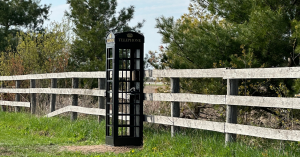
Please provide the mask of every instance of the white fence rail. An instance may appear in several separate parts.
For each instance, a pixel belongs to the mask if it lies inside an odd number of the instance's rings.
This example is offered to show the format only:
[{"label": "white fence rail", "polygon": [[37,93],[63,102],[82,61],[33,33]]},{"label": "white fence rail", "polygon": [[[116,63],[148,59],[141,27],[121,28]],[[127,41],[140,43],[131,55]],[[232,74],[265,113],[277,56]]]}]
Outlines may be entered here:
[{"label": "white fence rail", "polygon": [[[260,68],[238,69],[228,69],[224,68],[206,69],[187,69],[165,70],[145,70],[145,77],[159,77],[182,78],[212,78],[235,79],[256,79],[279,78],[300,78],[300,67],[283,67],[281,68]],[[70,78],[105,78],[106,76],[105,72],[101,71],[95,72],[71,72],[57,73],[35,74],[24,75],[6,76],[0,76],[0,81],[20,80],[41,79],[53,79]],[[127,76],[129,77],[130,75],[128,72]],[[120,71],[120,76],[122,74]]]},{"label": "white fence rail", "polygon": [[[145,115],[144,121],[150,123],[160,124],[167,125],[184,127],[189,128],[199,129],[219,132],[224,133],[229,133],[259,137],[272,139],[283,140],[296,141],[300,141],[300,130],[289,130],[275,129],[244,125],[227,123],[221,122],[217,122],[201,120],[187,119],[173,117],[161,116],[149,115]],[[105,116],[105,109],[93,108],[88,108],[76,106],[68,106],[55,111],[50,113],[45,116],[52,117],[63,113],[70,112],[75,112],[87,114]],[[120,116],[119,119],[123,119]],[[128,119],[129,121],[129,116]]]},{"label": "white fence rail", "polygon": [[105,92],[105,90],[100,90],[86,89],[82,89],[64,88],[0,88],[0,93],[36,93],[53,94],[59,94],[68,95],[75,94],[82,95],[99,96],[104,96]]},{"label": "white fence rail", "polygon": [[[215,131],[225,133],[246,135],[258,137],[283,140],[300,141],[300,130],[287,130],[266,128],[246,125],[235,124],[224,122],[218,122],[198,120],[184,119],[176,117],[170,117],[149,115],[145,115],[145,121],[151,123],[200,129]],[[154,101],[188,102],[198,102],[212,104],[221,104],[233,106],[247,106],[264,107],[281,108],[300,109],[300,99],[296,98],[267,97],[249,96],[219,95],[209,95],[182,93],[145,93],[145,100]],[[300,78],[300,67],[288,67],[284,68],[271,68],[237,69],[224,69],[226,68],[208,69],[162,70],[145,71],[145,77],[159,77],[182,78],[211,78],[234,79],[256,79],[279,78]],[[82,95],[86,95],[104,97],[105,90],[93,89],[63,88],[28,88],[24,89],[18,88],[1,88],[0,93],[38,93],[59,94]],[[105,78],[105,72],[67,72],[65,73],[37,74],[12,76],[0,76],[0,81],[47,79],[76,78]],[[96,115],[105,115],[105,109],[87,108],[76,106],[68,106],[45,115],[50,117],[67,112],[75,112]],[[0,105],[30,107],[30,102],[0,101]],[[122,98],[126,98],[125,94]]]},{"label": "white fence rail", "polygon": [[30,107],[30,102],[25,102],[11,101],[0,101],[0,105],[12,106],[23,107]]}]

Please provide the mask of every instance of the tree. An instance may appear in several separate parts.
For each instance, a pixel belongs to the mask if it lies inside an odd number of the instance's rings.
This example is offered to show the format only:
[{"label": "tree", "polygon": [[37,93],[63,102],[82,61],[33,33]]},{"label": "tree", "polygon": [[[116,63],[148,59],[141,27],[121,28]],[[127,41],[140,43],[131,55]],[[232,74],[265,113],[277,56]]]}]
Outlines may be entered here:
[{"label": "tree", "polygon": [[32,0],[4,0],[0,1],[0,52],[5,50],[6,46],[11,45],[13,44],[15,48],[17,43],[15,36],[20,29],[25,28],[26,28],[32,31],[41,31],[42,29],[43,22],[48,19],[49,9],[50,9],[50,5],[39,5],[40,1]]},{"label": "tree", "polygon": [[[157,18],[156,28],[159,28],[159,33],[163,36],[162,41],[165,45],[159,58],[151,52],[149,59],[150,64],[156,65],[155,61],[167,68],[178,69],[222,68],[226,67],[243,68],[277,67],[298,66],[300,53],[299,40],[300,19],[299,12],[300,3],[293,0],[251,0],[253,1],[245,0],[238,1],[230,0],[192,0],[189,9],[189,13],[183,15],[180,19],[176,20],[170,16],[169,18],[163,17]],[[288,97],[293,96],[295,92],[299,92],[300,87],[299,80],[295,82],[291,79],[247,80],[243,79],[238,90],[240,95],[250,95],[271,96]],[[183,90],[193,93],[210,94],[226,94],[226,82],[218,79],[181,79],[181,86]],[[273,110],[263,108],[263,110],[276,114]],[[292,83],[296,84],[294,89]]]},{"label": "tree", "polygon": [[109,31],[115,32],[128,31],[130,30],[137,31],[142,27],[143,23],[139,23],[133,27],[129,27],[128,22],[133,18],[134,12],[134,7],[124,8],[118,13],[118,16],[116,16],[116,8],[117,4],[116,0],[68,0],[67,3],[70,4],[70,12],[66,12],[66,14],[73,22],[75,26],[74,31],[76,38],[72,45],[72,52],[71,56],[70,63],[75,70],[80,71],[94,71],[105,70],[105,37]]},{"label": "tree", "polygon": [[197,3],[204,8],[210,11],[211,13],[220,17],[231,23],[238,28],[236,32],[239,33],[239,37],[245,46],[245,48],[251,48],[254,54],[260,61],[263,65],[265,59],[267,67],[276,66],[290,66],[299,65],[299,57],[296,56],[300,53],[298,45],[299,41],[298,28],[300,17],[300,2],[292,0],[262,0],[264,1],[256,0],[252,1],[244,0],[239,1],[227,0],[193,0],[194,3]]},{"label": "tree", "polygon": [[[239,45],[240,45],[239,41],[234,36],[234,30],[232,30],[232,25],[223,20],[218,19],[218,17],[211,14],[207,14],[202,12],[198,12],[199,7],[194,4],[189,7],[189,14],[185,14],[179,19],[175,21],[173,17],[168,18],[162,17],[156,19],[157,23],[155,27],[159,29],[159,33],[163,36],[162,42],[167,45],[160,49],[161,53],[163,66],[173,69],[194,69],[213,68],[214,64],[213,63],[223,64],[223,59],[230,59],[229,56],[234,52],[240,51]],[[195,81],[195,79],[181,79],[181,85],[182,89],[193,93],[214,94],[223,94],[227,91],[224,86],[226,83],[220,79],[202,79]],[[150,62],[151,61],[156,61],[158,60],[153,58],[158,55],[152,55]],[[153,65],[153,62],[149,63]]]},{"label": "tree", "polygon": [[49,27],[45,29],[43,33],[31,32],[21,32],[17,33],[16,37],[18,40],[18,44],[16,50],[13,49],[12,46],[8,46],[5,52],[2,52],[0,58],[0,71],[1,75],[20,75],[36,73],[43,73],[62,72],[67,71],[67,67],[69,58],[69,52],[71,41],[68,33],[71,31],[71,26],[69,25],[69,21],[63,20],[63,22],[61,23],[52,22]]},{"label": "tree", "polygon": [[[166,62],[170,68],[202,68],[225,67],[244,68],[267,67],[282,67],[299,65],[300,46],[298,46],[299,38],[299,8],[300,3],[288,0],[280,2],[273,0],[260,1],[258,0],[250,1],[244,0],[240,1],[210,0],[192,0],[189,9],[189,13],[184,15],[180,19],[176,21],[172,18],[161,17],[157,19],[157,23],[156,27],[159,29],[159,33],[163,35],[163,43],[168,44],[165,48]],[[290,90],[293,81],[283,80],[272,80],[271,84],[278,84],[282,81]],[[292,96],[294,92],[290,92],[287,96]],[[266,93],[270,96],[271,93]]]}]

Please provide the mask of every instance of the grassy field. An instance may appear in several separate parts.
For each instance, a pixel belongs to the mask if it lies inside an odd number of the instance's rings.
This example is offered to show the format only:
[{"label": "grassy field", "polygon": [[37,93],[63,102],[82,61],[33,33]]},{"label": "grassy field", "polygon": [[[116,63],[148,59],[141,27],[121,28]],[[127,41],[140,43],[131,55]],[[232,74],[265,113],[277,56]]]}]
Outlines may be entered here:
[{"label": "grassy field", "polygon": [[171,138],[169,128],[145,123],[144,136],[144,145],[142,149],[131,149],[129,152],[116,154],[112,153],[93,153],[69,152],[60,150],[62,146],[83,145],[95,145],[104,144],[105,138],[105,123],[99,124],[94,116],[82,118],[75,122],[71,122],[68,117],[62,117],[46,118],[42,117],[38,118],[26,113],[8,113],[0,111],[0,156],[76,156],[219,156],[247,156],[251,157],[258,156],[300,156],[299,147],[299,142],[283,142],[243,136],[239,136],[238,142],[229,146],[224,146],[224,134],[214,132],[199,130],[182,128],[181,132],[173,138]]}]

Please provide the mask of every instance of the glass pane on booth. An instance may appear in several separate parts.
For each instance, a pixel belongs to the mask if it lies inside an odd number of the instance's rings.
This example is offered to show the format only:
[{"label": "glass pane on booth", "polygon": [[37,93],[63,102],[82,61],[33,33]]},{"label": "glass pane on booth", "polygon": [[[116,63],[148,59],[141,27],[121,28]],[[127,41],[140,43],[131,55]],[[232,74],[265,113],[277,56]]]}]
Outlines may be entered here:
[{"label": "glass pane on booth", "polygon": [[108,125],[112,125],[113,123],[113,118],[110,116],[107,117],[109,118]]},{"label": "glass pane on booth", "polygon": [[139,104],[135,104],[135,108],[134,111],[135,115],[140,115],[140,105]]},{"label": "glass pane on booth", "polygon": [[135,82],[135,88],[138,92],[140,89],[140,82]]},{"label": "glass pane on booth", "polygon": [[112,48],[108,48],[107,51],[107,58],[113,58],[113,55]]},{"label": "glass pane on booth", "polygon": [[131,80],[134,81],[140,81],[140,71],[134,70],[135,71],[131,71]]},{"label": "glass pane on booth", "polygon": [[112,103],[112,95],[113,94],[109,93],[108,92],[109,96],[107,96],[107,101],[106,99],[107,103]]},{"label": "glass pane on booth", "polygon": [[131,50],[129,49],[119,49],[119,58],[122,59],[126,59],[130,58],[130,56]]},{"label": "glass pane on booth", "polygon": [[127,67],[123,69],[130,69],[130,60],[125,60],[126,66]]},{"label": "glass pane on booth", "polygon": [[113,76],[112,71],[108,71],[107,74],[107,80],[112,80],[113,78],[112,79]]},{"label": "glass pane on booth", "polygon": [[131,50],[130,49],[126,49],[126,58],[130,58],[131,52]]},{"label": "glass pane on booth", "polygon": [[111,59],[108,60],[108,64],[107,67],[108,65],[107,69],[113,69],[113,60]]},{"label": "glass pane on booth", "polygon": [[107,134],[108,136],[112,136],[112,127],[109,127],[108,125],[107,130]]},{"label": "glass pane on booth", "polygon": [[133,137],[140,137],[140,133],[139,135],[140,131],[139,133],[140,128],[139,127],[135,127],[135,136]]},{"label": "glass pane on booth", "polygon": [[136,58],[140,58],[140,49],[136,49],[135,54],[134,58],[135,57]]},{"label": "glass pane on booth", "polygon": [[113,83],[112,82],[108,82],[107,85],[107,87],[108,93],[112,93],[112,85]]},{"label": "glass pane on booth", "polygon": [[125,58],[125,54],[126,55],[124,51],[124,49],[119,49],[119,58],[122,59],[120,58]]},{"label": "glass pane on booth", "polygon": [[136,59],[135,62],[135,69],[139,70],[140,68],[140,59]]},{"label": "glass pane on booth", "polygon": [[126,128],[124,127],[119,127],[118,132],[118,136],[122,136],[121,137],[126,135]]},{"label": "glass pane on booth", "polygon": [[119,69],[122,70],[130,69],[130,60],[125,59],[123,60],[119,60]]},{"label": "glass pane on booth", "polygon": [[134,126],[140,126],[140,116],[135,116],[135,122]]},{"label": "glass pane on booth", "polygon": [[126,109],[126,108],[125,104],[123,104],[119,103],[119,108],[118,106],[119,112],[120,114],[124,114]]}]

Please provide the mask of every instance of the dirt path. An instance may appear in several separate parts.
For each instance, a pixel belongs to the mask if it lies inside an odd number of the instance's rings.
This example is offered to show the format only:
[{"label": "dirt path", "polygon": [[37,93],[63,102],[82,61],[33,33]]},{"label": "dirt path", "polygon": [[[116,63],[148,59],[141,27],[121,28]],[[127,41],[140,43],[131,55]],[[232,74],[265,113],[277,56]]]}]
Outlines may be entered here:
[{"label": "dirt path", "polygon": [[117,154],[118,153],[124,153],[128,152],[133,149],[140,149],[143,147],[139,146],[132,146],[120,147],[105,145],[91,145],[89,146],[66,146],[62,147],[61,151],[69,151],[87,153],[92,153],[96,152],[98,153],[113,152]]}]

